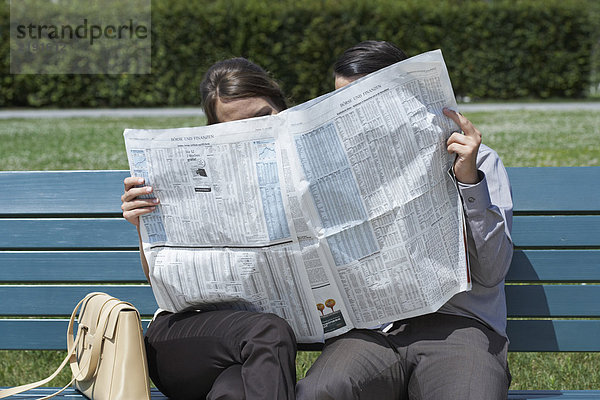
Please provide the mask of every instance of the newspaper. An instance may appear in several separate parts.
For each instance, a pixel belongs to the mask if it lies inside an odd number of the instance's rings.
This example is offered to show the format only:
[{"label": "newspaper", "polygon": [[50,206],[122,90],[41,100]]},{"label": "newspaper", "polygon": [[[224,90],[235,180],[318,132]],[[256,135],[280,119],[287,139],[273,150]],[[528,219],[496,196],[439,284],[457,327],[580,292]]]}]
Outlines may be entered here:
[{"label": "newspaper", "polygon": [[149,264],[152,288],[159,307],[174,312],[189,309],[206,310],[228,308],[276,313],[292,326],[299,342],[319,342],[354,328],[373,328],[389,322],[436,311],[456,293],[470,289],[462,206],[451,170],[454,157],[446,151],[446,141],[457,126],[441,112],[444,107],[457,108],[441,50],[421,54],[359,79],[350,85],[275,115],[193,128],[150,130],[125,129],[124,135],[132,176],[144,177],[161,203],[154,212],[141,217],[142,246]]}]

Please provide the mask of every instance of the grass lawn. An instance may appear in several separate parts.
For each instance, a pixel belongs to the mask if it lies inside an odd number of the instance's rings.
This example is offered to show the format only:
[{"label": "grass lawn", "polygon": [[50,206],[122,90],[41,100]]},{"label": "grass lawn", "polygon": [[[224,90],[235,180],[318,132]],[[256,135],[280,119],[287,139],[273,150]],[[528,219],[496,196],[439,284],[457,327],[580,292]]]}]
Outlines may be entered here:
[{"label": "grass lawn", "polygon": [[76,118],[16,119],[0,120],[0,140],[2,144],[0,148],[0,170],[82,170],[105,169],[129,169],[123,139],[123,130],[127,128],[168,128],[205,125],[204,117],[200,117],[108,118]]},{"label": "grass lawn", "polygon": [[[0,170],[63,170],[86,169],[128,169],[122,133],[125,128],[161,128],[203,125],[203,117],[111,118],[27,119],[0,120]],[[506,166],[589,166],[600,165],[600,112],[567,111],[557,112],[526,111],[464,113],[483,132],[483,141],[498,152]],[[509,359],[513,380],[512,389],[600,389],[600,354],[588,353],[510,353]],[[10,386],[34,381],[48,376],[62,360],[64,352],[48,351],[0,351],[0,386]],[[298,355],[297,364],[298,378],[303,376],[319,353],[303,352]],[[67,368],[52,384],[57,386],[66,384],[70,380]]]},{"label": "grass lawn", "polygon": [[600,111],[572,111],[552,112],[530,111],[507,111],[503,112],[464,113],[478,128],[482,132],[483,142],[497,151],[506,166],[600,166]]}]

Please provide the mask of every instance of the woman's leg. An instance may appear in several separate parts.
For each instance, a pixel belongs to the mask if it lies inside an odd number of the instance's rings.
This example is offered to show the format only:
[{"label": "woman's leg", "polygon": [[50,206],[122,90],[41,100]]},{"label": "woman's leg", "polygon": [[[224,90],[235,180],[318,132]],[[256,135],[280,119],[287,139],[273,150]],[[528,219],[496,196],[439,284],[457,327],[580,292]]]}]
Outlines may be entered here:
[{"label": "woman's leg", "polygon": [[219,400],[240,399],[245,398],[244,389],[244,385],[242,377],[242,369],[241,364],[234,364],[223,371],[214,382],[211,390],[206,397],[206,400]]},{"label": "woman's leg", "polygon": [[[145,339],[151,378],[159,389],[165,394],[175,399],[205,399],[219,375],[233,365],[240,365],[244,393],[239,393],[240,399],[293,399],[295,378],[295,364],[296,342],[290,327],[284,320],[272,314],[265,314],[242,311],[221,310],[206,312],[165,313],[158,316],[148,329]],[[220,382],[227,382],[223,378]]]}]

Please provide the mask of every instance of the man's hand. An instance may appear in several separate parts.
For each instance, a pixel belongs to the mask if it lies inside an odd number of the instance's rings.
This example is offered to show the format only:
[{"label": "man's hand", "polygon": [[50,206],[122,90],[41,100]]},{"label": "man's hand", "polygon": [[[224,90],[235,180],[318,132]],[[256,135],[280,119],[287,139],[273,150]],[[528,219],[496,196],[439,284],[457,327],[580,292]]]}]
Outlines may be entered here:
[{"label": "man's hand", "polygon": [[472,184],[479,182],[479,178],[476,163],[478,150],[482,140],[480,131],[465,117],[461,114],[449,109],[444,108],[443,113],[455,122],[464,133],[454,132],[447,141],[447,151],[457,155],[454,165],[454,171],[456,179],[461,183]]},{"label": "man's hand", "polygon": [[121,197],[122,204],[123,216],[127,221],[139,228],[139,216],[153,212],[156,206],[159,202],[158,198],[140,199],[138,196],[151,194],[153,190],[152,187],[147,186],[137,187],[144,184],[144,179],[137,177],[129,177],[124,179],[124,193]]}]

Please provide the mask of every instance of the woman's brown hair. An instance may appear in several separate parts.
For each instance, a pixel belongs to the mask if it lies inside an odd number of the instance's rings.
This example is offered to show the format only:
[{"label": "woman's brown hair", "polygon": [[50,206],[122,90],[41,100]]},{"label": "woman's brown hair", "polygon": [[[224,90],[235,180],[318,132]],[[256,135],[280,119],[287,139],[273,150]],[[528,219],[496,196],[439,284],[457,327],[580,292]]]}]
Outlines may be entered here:
[{"label": "woman's brown hair", "polygon": [[254,97],[263,97],[279,112],[287,108],[287,103],[284,95],[278,84],[259,66],[244,58],[238,57],[217,62],[208,69],[200,86],[202,103],[208,124],[214,124],[219,122],[216,113],[216,103],[219,98],[223,101]]}]

